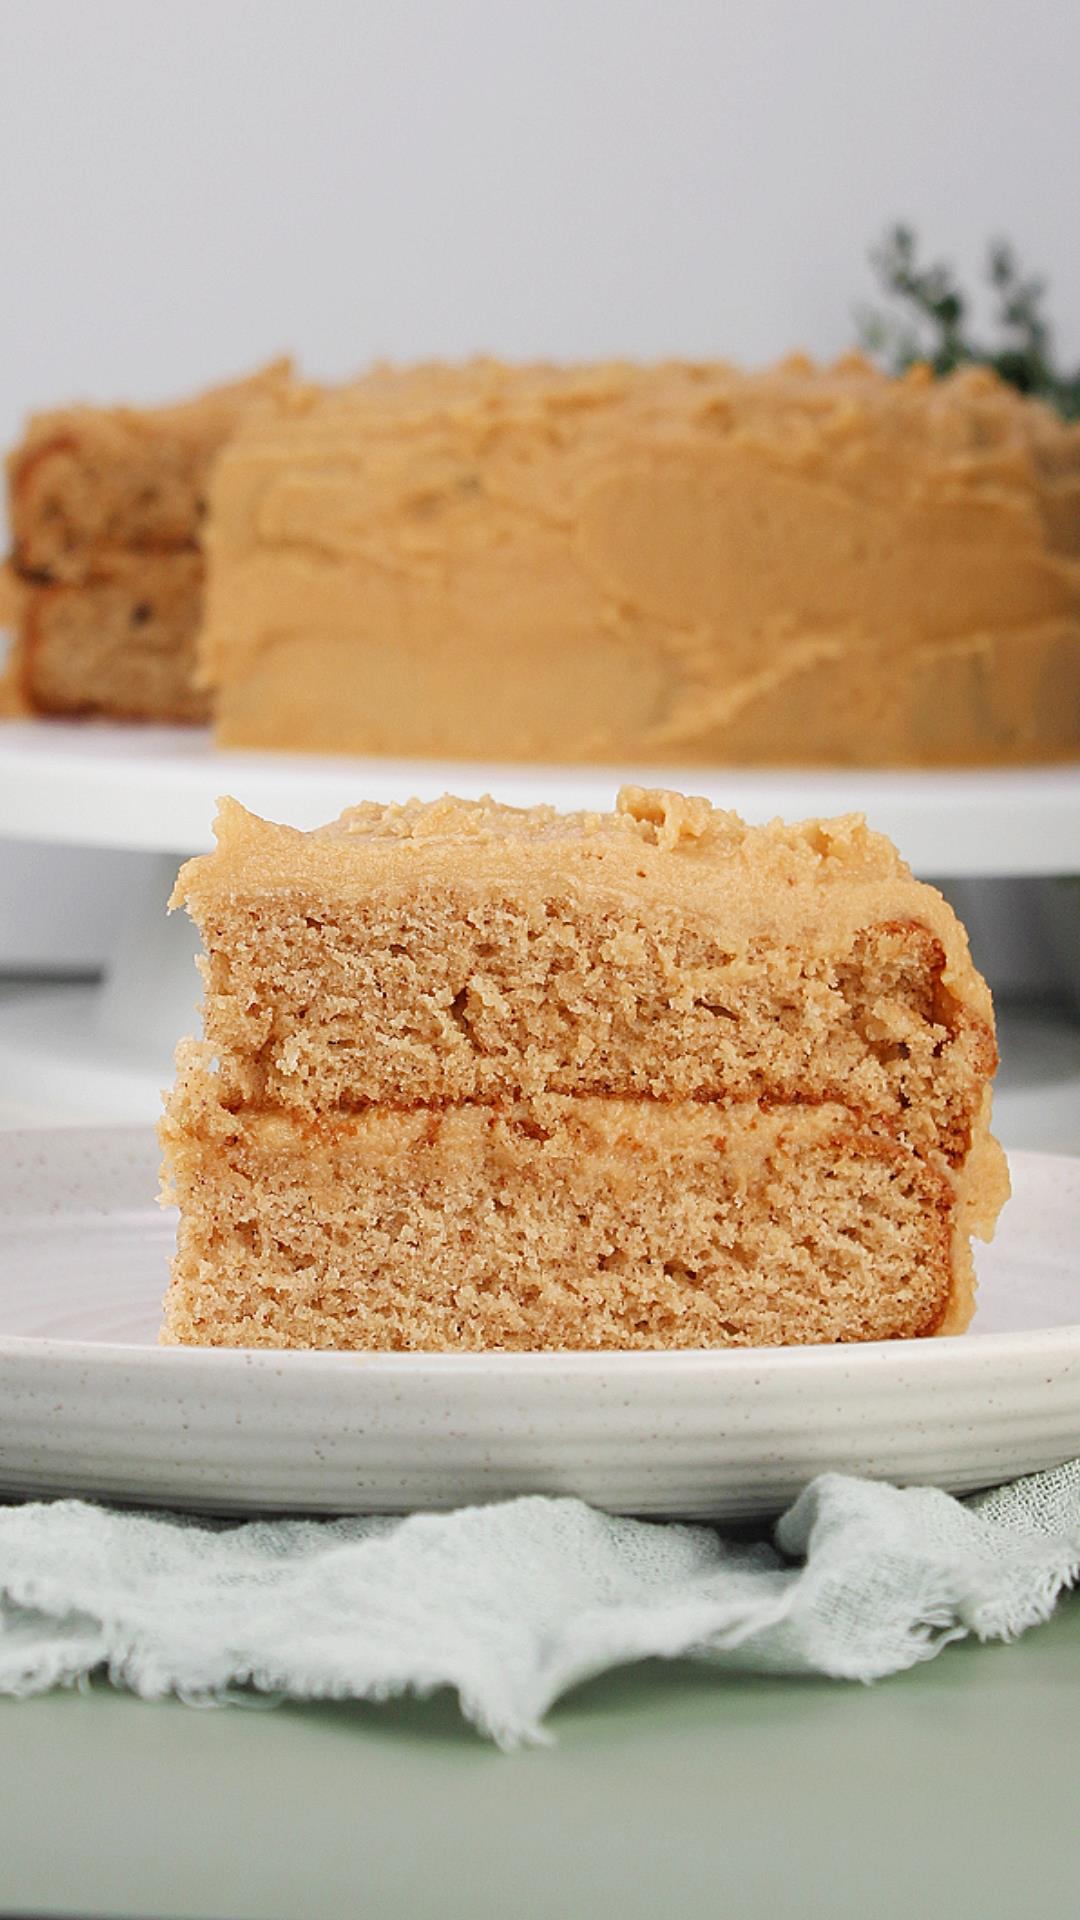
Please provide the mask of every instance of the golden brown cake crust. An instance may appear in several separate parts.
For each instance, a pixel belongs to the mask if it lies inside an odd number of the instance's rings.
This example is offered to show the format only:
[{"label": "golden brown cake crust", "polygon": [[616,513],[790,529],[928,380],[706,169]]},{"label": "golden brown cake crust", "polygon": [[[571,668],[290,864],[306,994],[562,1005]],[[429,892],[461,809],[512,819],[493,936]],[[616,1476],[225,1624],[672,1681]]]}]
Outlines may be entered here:
[{"label": "golden brown cake crust", "polygon": [[167,1179],[182,1208],[181,1242],[167,1312],[168,1338],[223,1344],[387,1346],[673,1346],[900,1337],[961,1330],[973,1310],[970,1234],[989,1234],[1007,1189],[1003,1160],[989,1133],[989,1084],[996,1062],[991,1004],[952,909],[857,818],[752,828],[700,799],[626,788],[613,815],[568,815],[457,800],[355,809],[314,835],[275,827],[223,802],[217,852],[186,864],[173,897],[195,916],[207,945],[205,1039],[184,1049],[163,1129]]},{"label": "golden brown cake crust", "polygon": [[493,362],[376,371],[344,392],[300,395],[294,406],[241,427],[216,472],[209,534],[210,586],[202,653],[224,743],[447,757],[695,763],[1006,764],[1080,755],[1080,431],[978,369],[932,383],[924,369],[892,382],[855,356],[829,370],[799,359],[751,376],[720,364],[512,368]]}]

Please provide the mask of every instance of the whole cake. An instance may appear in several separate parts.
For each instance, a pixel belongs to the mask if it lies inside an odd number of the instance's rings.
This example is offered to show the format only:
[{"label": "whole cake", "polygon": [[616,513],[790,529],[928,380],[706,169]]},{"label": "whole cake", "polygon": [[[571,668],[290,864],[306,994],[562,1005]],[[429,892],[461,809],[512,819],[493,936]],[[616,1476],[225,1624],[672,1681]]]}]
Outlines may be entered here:
[{"label": "whole cake", "polygon": [[1055,761],[1080,755],[1080,430],[978,369],[935,382],[925,367],[894,381],[857,357],[825,370],[799,359],[757,375],[718,365],[507,366],[492,362],[376,371],[345,390],[309,393],[290,411],[247,416],[225,449],[214,476],[206,537],[210,573],[201,658],[223,744],[372,754],[650,764],[803,763],[936,766]]},{"label": "whole cake", "polygon": [[1007,1189],[1003,1160],[987,1129],[995,1048],[991,1002],[952,910],[856,817],[755,829],[699,800],[626,788],[613,815],[569,815],[453,800],[397,807],[359,806],[311,835],[270,824],[224,802],[216,851],[184,866],[173,898],[192,912],[205,941],[204,1039],[185,1043],[162,1128],[167,1196],[180,1204],[178,1249],[165,1311],[165,1340],[190,1344],[381,1349],[535,1349],[689,1347],[891,1339],[961,1330],[973,1310],[971,1234],[989,1236]]},{"label": "whole cake", "polygon": [[32,711],[184,721],[206,718],[208,695],[195,685],[195,648],[201,622],[204,564],[199,540],[211,464],[247,409],[286,390],[290,379],[286,362],[253,377],[175,406],[156,409],[73,407],[36,416],[8,463],[16,637],[14,689]]},{"label": "whole cake", "polygon": [[156,410],[75,408],[39,416],[8,463],[18,609],[14,696],[32,710],[161,719],[215,718],[223,745],[476,759],[707,764],[992,765],[1080,757],[1080,430],[978,369],[935,382],[924,367],[896,382],[855,355],[828,369],[798,358],[758,375],[715,364],[508,366],[493,361],[375,370],[343,390],[297,386],[283,365],[180,406]]}]

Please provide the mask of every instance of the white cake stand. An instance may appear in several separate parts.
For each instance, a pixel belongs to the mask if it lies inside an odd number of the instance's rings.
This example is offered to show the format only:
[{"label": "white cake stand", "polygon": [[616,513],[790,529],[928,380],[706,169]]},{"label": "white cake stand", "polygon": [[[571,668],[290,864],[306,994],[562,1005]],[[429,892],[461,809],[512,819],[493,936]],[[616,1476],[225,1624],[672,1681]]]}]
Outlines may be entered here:
[{"label": "white cake stand", "polygon": [[961,877],[1059,874],[1080,870],[1080,766],[1033,770],[918,772],[847,769],[807,771],[632,767],[536,767],[218,751],[204,730],[38,721],[0,723],[0,836],[73,845],[184,854],[209,847],[216,799],[227,792],[258,813],[304,828],[323,823],[362,798],[384,801],[486,792],[512,804],[607,809],[622,782],[689,789],[754,821],[860,811],[896,842],[917,872]]},{"label": "white cake stand", "polygon": [[547,768],[220,752],[202,730],[29,720],[0,723],[0,839],[114,851],[127,862],[126,906],[118,916],[112,954],[101,986],[16,995],[0,1003],[0,1087],[33,1087],[35,1100],[55,1112],[141,1121],[156,1111],[177,1037],[193,1030],[199,985],[193,964],[195,941],[184,915],[166,919],[164,910],[180,858],[210,846],[216,800],[226,793],[267,817],[306,828],[325,822],[361,798],[385,801],[487,792],[512,804],[607,809],[622,781],[687,788],[754,821],[859,811],[894,840],[919,874],[955,879],[1080,873],[1080,767],[997,772],[749,771],[735,769]]}]

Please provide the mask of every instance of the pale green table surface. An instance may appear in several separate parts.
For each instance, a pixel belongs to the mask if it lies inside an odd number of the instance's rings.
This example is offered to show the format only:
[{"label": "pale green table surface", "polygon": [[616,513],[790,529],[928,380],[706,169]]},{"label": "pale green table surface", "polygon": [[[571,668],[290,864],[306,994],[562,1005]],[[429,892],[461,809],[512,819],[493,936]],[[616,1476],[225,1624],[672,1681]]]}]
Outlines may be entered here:
[{"label": "pale green table surface", "polygon": [[0,1911],[226,1920],[481,1919],[596,1919],[747,1920],[1032,1920],[1080,1913],[1080,1595],[1071,1596],[1050,1623],[1013,1646],[956,1645],[931,1664],[868,1689],[841,1683],[724,1678],[686,1663],[642,1667],[587,1684],[553,1713],[557,1747],[502,1756],[464,1728],[451,1697],[373,1707],[194,1710],[173,1702],[147,1705],[102,1687],[0,1706]]}]

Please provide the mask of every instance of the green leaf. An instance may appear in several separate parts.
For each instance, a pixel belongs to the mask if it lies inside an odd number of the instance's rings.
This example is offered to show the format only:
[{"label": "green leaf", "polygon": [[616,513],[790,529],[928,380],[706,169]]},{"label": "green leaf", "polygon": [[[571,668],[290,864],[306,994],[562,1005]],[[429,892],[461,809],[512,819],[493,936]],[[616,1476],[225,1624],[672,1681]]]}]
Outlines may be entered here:
[{"label": "green leaf", "polygon": [[857,316],[860,343],[893,373],[901,373],[921,359],[939,376],[966,364],[987,366],[1021,392],[1044,398],[1067,418],[1080,418],[1080,368],[1066,373],[1055,367],[1051,328],[1043,310],[1047,284],[1040,278],[1023,276],[1017,255],[1008,241],[998,237],[988,246],[986,275],[999,297],[995,319],[998,338],[983,344],[967,331],[968,302],[949,265],[938,261],[921,267],[914,229],[897,222],[869,255],[882,289],[900,308],[900,315],[865,309]]}]

